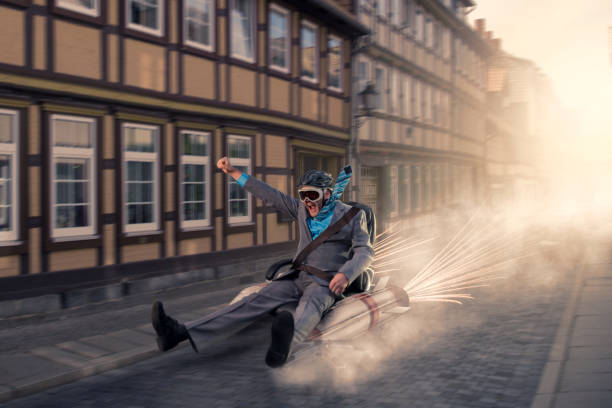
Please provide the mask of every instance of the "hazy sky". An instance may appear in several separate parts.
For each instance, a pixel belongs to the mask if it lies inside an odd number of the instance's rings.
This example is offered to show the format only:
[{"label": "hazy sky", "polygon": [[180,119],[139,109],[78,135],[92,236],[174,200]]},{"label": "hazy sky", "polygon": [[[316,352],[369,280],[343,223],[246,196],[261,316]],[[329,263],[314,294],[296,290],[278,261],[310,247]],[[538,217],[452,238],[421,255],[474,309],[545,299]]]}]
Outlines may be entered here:
[{"label": "hazy sky", "polygon": [[494,37],[502,39],[502,48],[511,54],[534,61],[552,80],[555,91],[564,106],[575,110],[582,120],[586,137],[612,152],[612,67],[610,60],[608,41],[608,27],[612,25],[612,0],[477,0],[477,9],[470,14],[471,20],[478,18],[487,18],[487,30],[494,31]]}]

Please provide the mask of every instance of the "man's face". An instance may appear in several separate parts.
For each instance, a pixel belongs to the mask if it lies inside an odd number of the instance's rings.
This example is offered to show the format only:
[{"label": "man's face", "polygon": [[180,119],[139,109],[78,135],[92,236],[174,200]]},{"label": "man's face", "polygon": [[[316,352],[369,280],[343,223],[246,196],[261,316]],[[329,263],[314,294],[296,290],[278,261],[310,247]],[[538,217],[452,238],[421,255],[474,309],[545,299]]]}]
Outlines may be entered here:
[{"label": "man's face", "polygon": [[319,214],[320,210],[324,204],[324,203],[331,195],[331,191],[325,188],[323,196],[320,200],[313,201],[307,198],[303,200],[310,217],[314,218]]}]

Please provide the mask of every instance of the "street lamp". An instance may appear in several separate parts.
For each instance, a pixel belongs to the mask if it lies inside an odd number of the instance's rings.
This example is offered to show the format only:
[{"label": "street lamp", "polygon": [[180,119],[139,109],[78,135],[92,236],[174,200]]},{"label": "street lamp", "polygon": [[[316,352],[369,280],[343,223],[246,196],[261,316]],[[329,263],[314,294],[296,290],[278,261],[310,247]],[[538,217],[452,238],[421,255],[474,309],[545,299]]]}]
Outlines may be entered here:
[{"label": "street lamp", "polygon": [[370,81],[363,90],[356,95],[356,104],[353,105],[353,114],[351,120],[351,137],[349,145],[349,160],[354,170],[352,192],[351,200],[355,201],[359,201],[360,169],[359,140],[359,129],[372,114],[377,107],[378,103],[378,93],[374,84]]},{"label": "street lamp", "polygon": [[372,115],[373,110],[377,108],[378,98],[378,93],[375,86],[371,81],[366,86],[362,91],[358,93],[358,97],[359,107],[360,111],[356,113],[355,118],[363,117],[368,117]]}]

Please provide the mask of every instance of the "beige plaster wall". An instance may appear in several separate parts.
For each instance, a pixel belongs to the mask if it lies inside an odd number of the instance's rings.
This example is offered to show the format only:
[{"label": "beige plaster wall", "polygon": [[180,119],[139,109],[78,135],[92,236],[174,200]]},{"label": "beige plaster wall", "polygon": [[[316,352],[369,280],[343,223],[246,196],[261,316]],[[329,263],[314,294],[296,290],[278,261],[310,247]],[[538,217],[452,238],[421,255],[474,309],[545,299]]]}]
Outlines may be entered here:
[{"label": "beige plaster wall", "polygon": [[[20,255],[15,255],[13,256],[6,256],[0,257],[0,278],[5,277],[15,276],[19,275],[20,271]],[[2,12],[0,9],[0,13]]]},{"label": "beige plaster wall", "polygon": [[230,71],[231,102],[245,105],[254,106],[256,105],[256,97],[255,93],[256,83],[256,72],[241,67],[231,66]]},{"label": "beige plaster wall", "polygon": [[268,92],[270,93],[269,105],[270,109],[286,113],[290,113],[290,82],[285,80],[272,77],[270,77],[269,82],[269,88]]},{"label": "beige plaster wall", "polygon": [[227,237],[227,249],[234,249],[238,248],[249,247],[253,245],[253,234],[249,232],[245,233],[232,234]]},{"label": "beige plaster wall", "polygon": [[63,270],[68,270],[80,268],[87,268],[97,266],[97,250],[94,248],[89,248],[87,249],[83,249],[51,252],[49,255],[49,271],[53,272]]},{"label": "beige plaster wall", "polygon": [[165,91],[165,77],[166,71],[165,60],[165,49],[161,46],[147,43],[142,41],[130,39],[124,39],[125,53],[125,80],[126,84],[138,87],[162,92]]},{"label": "beige plaster wall", "polygon": [[160,243],[149,243],[147,244],[143,244],[129,245],[123,246],[121,250],[122,256],[121,260],[123,263],[132,262],[155,259],[159,259],[160,247]]},{"label": "beige plaster wall", "polygon": [[212,61],[202,58],[189,55],[183,55],[184,93],[189,96],[211,99],[215,98],[215,85],[214,81],[215,75],[214,64]]},{"label": "beige plaster wall", "polygon": [[212,250],[212,239],[209,237],[202,237],[204,238],[189,239],[180,241],[179,245],[180,251],[180,255],[191,255],[196,254],[207,253]]},{"label": "beige plaster wall", "polygon": [[23,66],[25,63],[24,47],[25,35],[25,12],[6,7],[0,6],[0,62],[10,64]]},{"label": "beige plaster wall", "polygon": [[56,43],[54,47],[55,54],[54,58],[55,70],[60,73],[97,79],[101,79],[101,30],[67,22],[58,19],[54,25],[54,34]]}]

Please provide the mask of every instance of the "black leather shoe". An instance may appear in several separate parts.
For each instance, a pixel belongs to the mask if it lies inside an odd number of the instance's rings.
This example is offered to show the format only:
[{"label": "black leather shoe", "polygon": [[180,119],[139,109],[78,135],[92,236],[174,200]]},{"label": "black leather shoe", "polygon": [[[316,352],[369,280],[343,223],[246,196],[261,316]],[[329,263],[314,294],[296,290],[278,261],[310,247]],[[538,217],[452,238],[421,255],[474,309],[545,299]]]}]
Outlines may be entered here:
[{"label": "black leather shoe", "polygon": [[152,308],[152,324],[157,334],[157,344],[160,351],[166,351],[172,349],[182,341],[188,339],[187,331],[184,325],[179,323],[178,321],[166,315],[163,308],[163,304],[159,301],[154,301]]},{"label": "black leather shoe", "polygon": [[284,365],[288,357],[294,332],[294,322],[292,314],[287,311],[282,311],[277,314],[272,325],[271,334],[271,341],[265,360],[266,364],[272,368],[276,368]]}]

